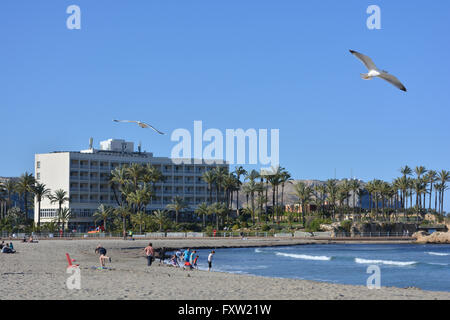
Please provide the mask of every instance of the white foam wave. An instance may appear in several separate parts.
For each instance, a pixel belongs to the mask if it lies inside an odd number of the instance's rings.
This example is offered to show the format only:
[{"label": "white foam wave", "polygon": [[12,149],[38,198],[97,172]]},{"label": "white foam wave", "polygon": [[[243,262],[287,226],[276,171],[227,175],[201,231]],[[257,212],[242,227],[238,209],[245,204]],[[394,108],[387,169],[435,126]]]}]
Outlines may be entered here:
[{"label": "white foam wave", "polygon": [[450,254],[446,253],[432,252],[426,252],[430,255],[443,256],[449,256]]},{"label": "white foam wave", "polygon": [[263,251],[257,248],[255,249],[255,253],[260,253]]},{"label": "white foam wave", "polygon": [[359,258],[355,258],[355,262],[357,263],[364,264],[382,264],[386,265],[405,266],[409,266],[413,265],[417,263],[416,261],[409,261],[405,262],[388,260],[372,260]]},{"label": "white foam wave", "polygon": [[443,266],[447,266],[450,264],[442,263],[428,263],[426,264],[433,265]]},{"label": "white foam wave", "polygon": [[332,259],[332,257],[324,256],[315,256],[300,254],[291,254],[279,252],[276,252],[276,255],[289,257],[298,259],[309,260],[313,260],[328,261]]}]

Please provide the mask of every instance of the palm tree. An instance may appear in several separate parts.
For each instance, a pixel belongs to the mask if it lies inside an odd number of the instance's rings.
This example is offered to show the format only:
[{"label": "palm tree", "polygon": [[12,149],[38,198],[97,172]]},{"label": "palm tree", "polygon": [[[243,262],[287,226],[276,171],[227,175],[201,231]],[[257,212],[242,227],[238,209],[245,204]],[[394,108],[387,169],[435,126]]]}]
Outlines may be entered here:
[{"label": "palm tree", "polygon": [[445,170],[441,170],[438,174],[438,178],[440,182],[441,185],[440,190],[440,211],[439,211],[442,216],[443,212],[444,194],[447,188],[446,183],[450,181],[450,172]]},{"label": "palm tree", "polygon": [[11,205],[11,199],[12,195],[16,192],[17,183],[12,179],[8,179],[7,181],[2,184],[6,198],[6,212],[8,211]]},{"label": "palm tree", "polygon": [[175,223],[178,224],[178,218],[179,212],[187,208],[188,208],[188,204],[184,201],[184,198],[179,196],[176,196],[172,198],[172,203],[168,204],[167,207],[169,209],[175,211],[176,215],[176,219]]},{"label": "palm tree", "polygon": [[242,184],[241,180],[240,182],[240,177],[247,174],[247,171],[241,166],[237,166],[239,167],[236,167],[234,172],[236,176],[237,180],[236,199],[236,208],[237,216],[239,216],[239,191]]},{"label": "palm tree", "polygon": [[203,229],[206,225],[206,215],[210,214],[209,213],[209,211],[208,204],[205,202],[201,202],[203,203],[199,204],[195,210],[195,213],[199,215],[202,215],[203,221]]},{"label": "palm tree", "polygon": [[32,174],[27,172],[25,172],[25,173],[21,175],[17,183],[16,188],[17,192],[23,196],[24,203],[24,207],[25,215],[28,216],[28,200],[29,194],[33,192],[33,186],[35,185],[36,181]]},{"label": "palm tree", "polygon": [[318,198],[318,202],[316,203],[320,209],[323,218],[325,214],[325,212],[324,208],[326,193],[327,193],[326,188],[327,187],[323,184],[318,184],[314,186],[315,195],[314,193],[314,195],[317,200]]},{"label": "palm tree", "polygon": [[325,182],[326,188],[328,200],[329,205],[332,206],[332,215],[334,220],[335,214],[335,207],[338,190],[337,183],[336,179],[330,179]]},{"label": "palm tree", "polygon": [[114,209],[114,213],[121,218],[122,218],[123,226],[123,235],[125,239],[126,237],[126,222],[127,218],[131,215],[131,208],[130,208],[127,206],[122,205]]},{"label": "palm tree", "polygon": [[143,174],[142,181],[145,183],[151,183],[154,190],[154,188],[156,183],[163,181],[164,177],[160,170],[148,162],[144,167],[143,170]]},{"label": "palm tree", "polygon": [[350,183],[350,190],[352,191],[353,205],[353,211],[355,214],[356,210],[356,196],[359,192],[361,188],[360,182],[358,180],[354,179],[352,179]]},{"label": "palm tree", "polygon": [[167,211],[165,210],[158,210],[160,209],[153,211],[153,218],[155,221],[159,226],[159,231],[162,231],[164,223],[167,221]]},{"label": "palm tree", "polygon": [[36,200],[38,204],[38,219],[37,226],[40,227],[40,220],[41,214],[40,210],[41,206],[41,202],[43,198],[48,196],[50,193],[50,189],[46,188],[45,184],[37,183],[33,186],[33,192],[35,196]]},{"label": "palm tree", "polygon": [[254,180],[251,180],[243,186],[243,190],[245,193],[250,195],[251,203],[251,207],[252,223],[255,224],[255,218],[254,220],[255,214],[255,193],[259,193],[262,189],[261,185],[258,183],[253,179]]},{"label": "palm tree", "polygon": [[[61,189],[59,189],[55,191],[54,194],[49,194],[47,197],[53,205],[53,203],[58,203],[58,218],[58,220],[60,215],[59,214],[61,212],[62,207],[65,202],[69,201],[69,199],[67,196],[67,192]],[[60,224],[60,220],[59,220],[58,221],[58,225]]]},{"label": "palm tree", "polygon": [[[429,210],[431,211],[432,196],[433,188],[434,183],[437,181],[437,172],[433,170],[429,170],[425,178],[427,184],[430,184],[429,201]],[[424,205],[425,207],[425,202]]]},{"label": "palm tree", "polygon": [[[115,169],[111,171],[111,174],[109,179],[109,183],[112,189],[118,206],[120,206],[124,204],[125,200],[125,195],[123,191],[124,186],[130,183],[128,172],[126,167],[116,167]],[[116,188],[120,191],[121,195],[120,196],[120,200],[116,192]]]},{"label": "palm tree", "polygon": [[209,210],[210,214],[215,214],[216,218],[216,228],[218,231],[219,227],[219,217],[222,216],[223,216],[223,214],[227,212],[227,209],[224,203],[218,202],[216,202],[209,206]]},{"label": "palm tree", "polygon": [[[421,166],[416,166],[414,170],[415,173],[418,181],[419,180],[421,184],[421,180],[423,174],[424,175],[427,171],[427,169],[425,167]],[[417,204],[420,209],[422,200],[421,194],[418,194],[416,191],[416,206]],[[425,208],[425,205],[424,206]]]},{"label": "palm tree", "polygon": [[59,226],[60,230],[62,230],[64,231],[66,223],[67,223],[72,216],[72,213],[70,209],[66,207],[64,208],[58,209],[57,213],[57,217],[54,220],[54,222],[58,221],[57,222]]},{"label": "palm tree", "polygon": [[222,188],[224,186],[224,182],[227,175],[227,172],[225,168],[223,167],[217,167],[212,170],[215,177],[215,181],[216,191],[217,192],[216,197],[216,202],[219,202],[220,198],[219,198],[221,190],[221,186]]},{"label": "palm tree", "polygon": [[148,183],[143,184],[138,186],[136,190],[127,194],[127,199],[128,203],[133,204],[135,208],[140,228],[140,233],[142,233],[142,226],[144,221],[145,209],[149,202],[150,202],[153,195],[151,188]]},{"label": "palm tree", "polygon": [[207,170],[209,171],[204,172],[202,176],[203,181],[204,181],[208,184],[209,196],[209,203],[212,204],[212,187],[215,182],[215,175],[213,171],[211,170]]},{"label": "palm tree", "polygon": [[281,198],[281,205],[284,212],[284,188],[286,183],[291,183],[292,180],[291,175],[288,171],[284,170],[283,170],[280,175],[281,189],[282,187]]},{"label": "palm tree", "polygon": [[144,172],[144,168],[140,165],[136,163],[132,163],[129,167],[126,167],[126,171],[129,177],[135,190],[136,188],[137,190],[139,182],[142,181],[142,177]]},{"label": "palm tree", "polygon": [[99,221],[99,220],[103,221],[103,224],[104,232],[107,232],[107,220],[110,219],[114,211],[114,210],[112,207],[101,204],[93,215],[95,221]]},{"label": "palm tree", "polygon": [[302,217],[302,221],[304,227],[305,225],[305,220],[306,206],[312,201],[311,197],[313,193],[313,189],[309,186],[308,186],[303,182],[298,182],[298,183],[294,185],[294,193],[298,200],[299,205],[301,205]]}]

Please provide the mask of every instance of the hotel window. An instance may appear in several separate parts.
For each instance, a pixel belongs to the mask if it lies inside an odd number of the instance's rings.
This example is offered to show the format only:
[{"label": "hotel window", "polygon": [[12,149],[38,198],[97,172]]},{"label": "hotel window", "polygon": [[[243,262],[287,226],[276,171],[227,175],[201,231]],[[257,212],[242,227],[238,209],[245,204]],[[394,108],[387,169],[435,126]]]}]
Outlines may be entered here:
[{"label": "hotel window", "polygon": [[37,161],[37,164],[36,166],[39,170],[40,166],[40,161]]},{"label": "hotel window", "polygon": [[36,178],[38,180],[40,180],[40,173],[37,173]]}]

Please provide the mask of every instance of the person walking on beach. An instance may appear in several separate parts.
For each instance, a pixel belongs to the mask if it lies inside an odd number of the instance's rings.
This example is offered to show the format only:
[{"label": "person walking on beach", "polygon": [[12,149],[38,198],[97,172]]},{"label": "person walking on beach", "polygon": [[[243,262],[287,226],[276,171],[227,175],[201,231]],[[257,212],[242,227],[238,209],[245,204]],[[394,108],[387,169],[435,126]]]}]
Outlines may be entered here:
[{"label": "person walking on beach", "polygon": [[212,267],[212,264],[213,256],[215,253],[215,252],[213,249],[208,256],[208,271],[210,271]]},{"label": "person walking on beach", "polygon": [[154,250],[152,246],[152,243],[149,243],[149,244],[144,250],[145,253],[147,258],[147,266],[151,266],[154,254]]},{"label": "person walking on beach", "polygon": [[191,248],[187,248],[184,252],[183,256],[183,260],[186,262],[189,262],[190,252],[191,254],[190,249]]},{"label": "person walking on beach", "polygon": [[102,268],[106,267],[105,266],[105,261],[108,260],[111,264],[112,259],[110,257],[106,256],[107,251],[106,250],[106,249],[99,244],[98,245],[95,250],[95,254],[96,253],[100,254],[99,260]]},{"label": "person walking on beach", "polygon": [[193,266],[196,252],[196,250],[193,250],[190,255],[189,260],[190,265]]}]

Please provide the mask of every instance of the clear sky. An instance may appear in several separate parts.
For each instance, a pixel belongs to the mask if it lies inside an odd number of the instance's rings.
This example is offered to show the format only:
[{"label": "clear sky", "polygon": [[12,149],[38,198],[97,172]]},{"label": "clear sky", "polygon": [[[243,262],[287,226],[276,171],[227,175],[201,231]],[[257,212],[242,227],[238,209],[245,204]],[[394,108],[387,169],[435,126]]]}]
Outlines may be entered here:
[{"label": "clear sky", "polygon": [[[353,175],[366,181],[377,178],[389,181],[398,176],[400,167],[421,165],[434,170],[450,169],[449,103],[450,99],[449,58],[450,2],[446,0],[424,1],[380,1],[348,0],[344,1],[250,0],[139,1],[63,0],[44,1],[4,0],[0,3],[0,120],[2,143],[0,162],[0,176],[17,176],[26,171],[33,172],[34,154],[60,150],[87,149],[89,137],[94,137],[94,143],[110,138],[121,138],[143,144],[143,149],[154,152],[155,156],[169,156],[175,143],[170,140],[170,133],[177,128],[193,129],[193,120],[203,120],[203,129],[268,128],[280,129],[280,163],[290,171],[296,179],[326,179]],[[397,76],[409,90],[406,94],[380,79],[362,81],[359,74],[367,71],[349,52],[350,48],[371,56],[379,67]],[[169,135],[160,136],[132,125],[112,123],[113,118],[146,120]],[[70,30],[66,28],[67,7],[73,3],[81,7],[81,30]],[[368,6],[373,4],[381,8],[381,30],[369,30],[366,25]]]}]

